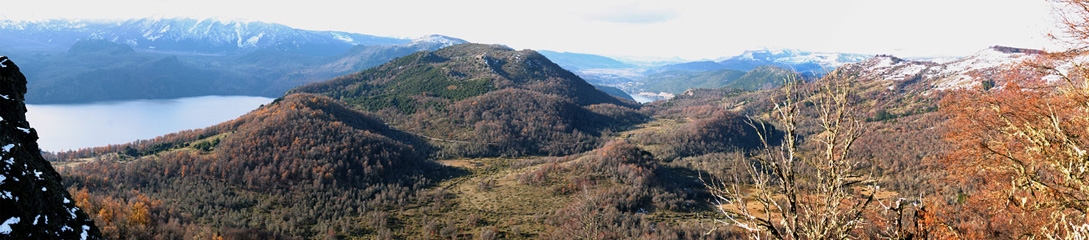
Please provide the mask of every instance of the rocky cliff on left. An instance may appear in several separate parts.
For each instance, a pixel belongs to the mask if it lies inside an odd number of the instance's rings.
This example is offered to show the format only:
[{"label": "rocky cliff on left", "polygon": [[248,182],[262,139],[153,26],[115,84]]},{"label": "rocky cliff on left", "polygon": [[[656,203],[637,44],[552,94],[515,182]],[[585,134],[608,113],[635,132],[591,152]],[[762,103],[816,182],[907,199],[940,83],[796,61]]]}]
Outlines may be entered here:
[{"label": "rocky cliff on left", "polygon": [[24,98],[26,91],[26,79],[17,66],[5,56],[0,56],[0,239],[100,239],[99,231],[85,213],[80,210],[62,184],[61,177],[43,157],[36,141],[38,137],[36,131],[30,127],[25,117],[26,109]]}]

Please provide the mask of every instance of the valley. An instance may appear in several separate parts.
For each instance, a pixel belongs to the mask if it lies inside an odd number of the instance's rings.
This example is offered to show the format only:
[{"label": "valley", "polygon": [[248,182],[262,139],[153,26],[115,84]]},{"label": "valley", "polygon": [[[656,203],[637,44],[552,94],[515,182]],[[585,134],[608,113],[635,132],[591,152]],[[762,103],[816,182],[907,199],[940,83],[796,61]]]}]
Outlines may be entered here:
[{"label": "valley", "polygon": [[[0,221],[0,239],[863,239],[939,239],[1076,238],[1088,234],[1089,170],[1089,69],[1083,67],[1084,53],[993,45],[964,56],[939,61],[895,56],[765,48],[716,59],[645,61],[583,53],[513,48],[507,45],[478,43],[436,34],[411,39],[322,30],[306,30],[260,21],[177,18],[148,18],[124,20],[0,21],[0,59]],[[663,19],[611,24],[654,25],[679,20],[664,14]],[[1089,45],[1089,36],[1072,40]],[[1070,31],[1089,32],[1073,24]]]}]

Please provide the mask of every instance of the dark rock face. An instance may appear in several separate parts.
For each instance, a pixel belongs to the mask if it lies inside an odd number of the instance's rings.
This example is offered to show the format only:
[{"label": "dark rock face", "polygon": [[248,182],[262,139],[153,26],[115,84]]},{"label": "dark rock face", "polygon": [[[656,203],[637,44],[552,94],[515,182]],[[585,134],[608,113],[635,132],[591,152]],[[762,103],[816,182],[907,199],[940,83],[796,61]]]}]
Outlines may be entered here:
[{"label": "dark rock face", "polygon": [[26,79],[15,64],[6,57],[0,55],[0,239],[100,239],[100,233],[88,216],[75,206],[75,202],[63,186],[61,177],[49,163],[43,159],[36,141],[38,137],[36,131],[30,128],[25,116],[26,108],[24,101],[26,90]]}]

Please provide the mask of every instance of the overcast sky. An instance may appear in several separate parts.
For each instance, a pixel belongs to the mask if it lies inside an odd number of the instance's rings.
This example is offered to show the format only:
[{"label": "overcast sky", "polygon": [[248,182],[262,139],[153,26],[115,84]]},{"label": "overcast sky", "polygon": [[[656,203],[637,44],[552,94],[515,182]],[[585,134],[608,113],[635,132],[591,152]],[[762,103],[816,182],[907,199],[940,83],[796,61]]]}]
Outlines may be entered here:
[{"label": "overcast sky", "polygon": [[212,17],[281,23],[297,28],[317,30],[337,30],[384,36],[411,38],[429,34],[442,34],[480,43],[498,43],[513,47],[599,54],[610,56],[679,57],[690,60],[718,58],[737,55],[748,49],[777,48],[794,48],[802,50],[875,54],[887,53],[905,57],[967,55],[992,45],[1054,49],[1046,35],[1054,25],[1048,0],[755,0],[558,0],[536,1],[504,0],[405,0],[375,1],[313,0],[290,1],[173,0],[29,0],[3,3],[0,18],[15,19],[49,19],[53,18],[114,19],[148,17]]}]

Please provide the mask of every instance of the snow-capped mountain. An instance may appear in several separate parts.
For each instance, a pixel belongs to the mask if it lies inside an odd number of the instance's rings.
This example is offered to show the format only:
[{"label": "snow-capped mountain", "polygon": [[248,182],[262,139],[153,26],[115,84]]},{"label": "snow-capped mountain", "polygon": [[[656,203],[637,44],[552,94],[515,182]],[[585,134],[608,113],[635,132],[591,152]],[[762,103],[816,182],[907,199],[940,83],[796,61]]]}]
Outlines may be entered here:
[{"label": "snow-capped mountain", "polygon": [[[1045,52],[1038,50],[998,46],[994,46],[956,60],[942,63],[930,61],[919,61],[907,60],[888,55],[879,55],[861,62],[845,65],[842,69],[858,76],[862,80],[890,81],[892,83],[900,83],[907,82],[928,84],[927,89],[942,90],[972,87],[976,86],[991,76],[1001,71],[1000,67],[1013,65],[1039,56]],[[895,86],[904,84],[890,85],[890,89]]]},{"label": "snow-capped mountain", "polygon": [[22,70],[30,79],[28,101],[34,103],[70,103],[138,99],[149,99],[212,95],[278,96],[296,86],[362,70],[419,51],[431,51],[466,41],[439,35],[431,35],[412,40],[380,37],[346,32],[301,30],[279,24],[240,20],[147,18],[121,21],[48,20],[32,22],[0,21],[0,54],[16,56],[28,66]]},{"label": "snow-capped mountain", "polygon": [[654,69],[655,73],[674,70],[691,71],[711,71],[729,69],[747,71],[760,66],[770,65],[793,70],[803,74],[820,75],[845,64],[862,61],[872,57],[872,55],[841,53],[814,52],[791,49],[764,49],[760,50],[749,50],[737,56],[722,59],[718,61],[698,61],[664,66]]},{"label": "snow-capped mountain", "polygon": [[[31,44],[38,50],[51,50],[64,49],[82,39],[102,39],[126,44],[138,50],[206,53],[228,53],[262,49],[273,49],[322,55],[341,53],[357,45],[389,45],[410,43],[407,39],[388,38],[354,33],[331,31],[316,31],[296,29],[280,24],[239,20],[175,18],[146,18],[120,21],[55,20],[37,21],[20,21],[0,20],[0,42]],[[12,46],[0,46],[6,48]]]},{"label": "snow-capped mountain", "polygon": [[411,41],[408,46],[424,48],[430,48],[437,49],[455,45],[459,44],[468,43],[468,41],[462,39],[441,35],[436,34],[432,34],[413,39]]},{"label": "snow-capped mountain", "polygon": [[799,71],[821,70],[828,71],[848,63],[860,62],[873,56],[871,55],[844,53],[812,52],[804,51],[793,49],[765,49],[763,50],[753,50],[747,51],[740,55],[718,62],[727,65],[733,63],[741,64],[755,62],[764,65],[774,65],[778,64],[790,66],[794,66]]}]

